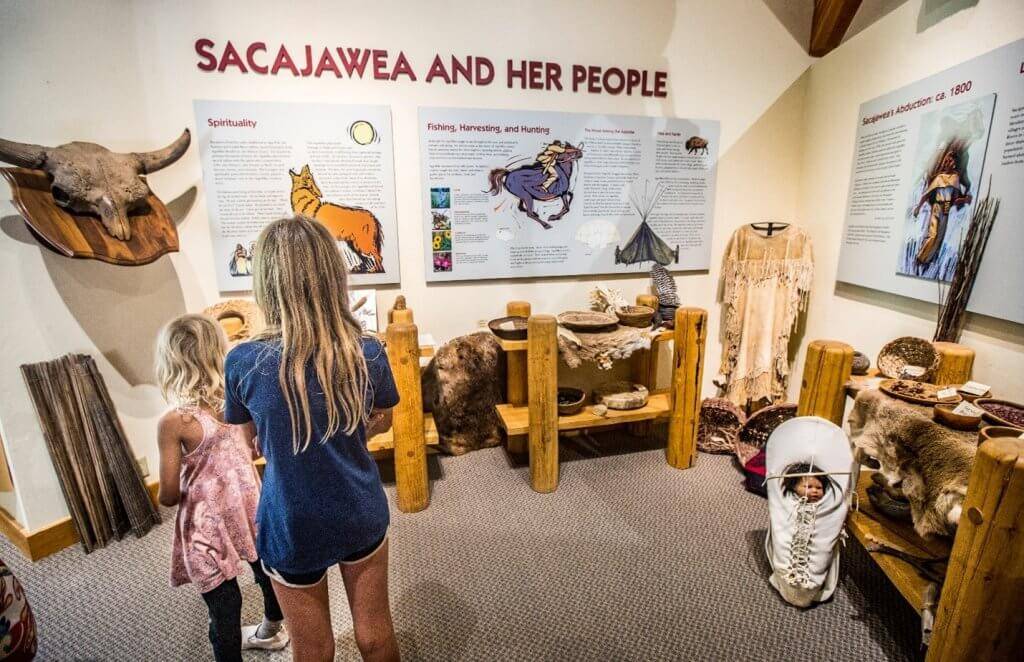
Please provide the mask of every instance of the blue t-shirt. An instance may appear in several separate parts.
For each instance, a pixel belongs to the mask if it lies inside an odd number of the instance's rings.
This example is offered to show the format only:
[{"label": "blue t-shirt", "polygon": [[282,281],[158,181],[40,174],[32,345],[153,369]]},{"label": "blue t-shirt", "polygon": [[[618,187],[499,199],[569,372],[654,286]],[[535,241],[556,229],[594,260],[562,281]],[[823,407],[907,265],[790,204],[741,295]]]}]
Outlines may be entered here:
[{"label": "blue t-shirt", "polygon": [[[383,537],[389,523],[389,508],[376,464],[366,448],[366,429],[362,423],[351,437],[340,430],[324,442],[319,442],[328,423],[324,399],[313,365],[307,366],[306,377],[313,429],[309,446],[297,455],[293,451],[291,420],[278,380],[280,342],[252,341],[239,344],[228,353],[225,363],[225,422],[240,424],[254,420],[266,465],[257,515],[257,550],[262,560],[273,569],[293,573],[315,572],[330,567],[346,557],[372,545]],[[370,377],[366,404],[375,409],[392,408],[400,400],[383,346],[375,339],[363,338],[362,346]]]}]

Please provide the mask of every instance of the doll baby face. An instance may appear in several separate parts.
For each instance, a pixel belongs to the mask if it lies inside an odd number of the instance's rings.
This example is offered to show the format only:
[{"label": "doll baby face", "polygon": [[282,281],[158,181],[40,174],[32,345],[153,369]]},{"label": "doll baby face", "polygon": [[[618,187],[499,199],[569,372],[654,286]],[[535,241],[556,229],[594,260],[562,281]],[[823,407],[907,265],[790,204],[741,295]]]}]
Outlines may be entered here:
[{"label": "doll baby face", "polygon": [[806,498],[807,502],[812,503],[819,501],[822,498],[824,491],[822,482],[818,476],[803,476],[795,486],[794,491],[798,496]]}]

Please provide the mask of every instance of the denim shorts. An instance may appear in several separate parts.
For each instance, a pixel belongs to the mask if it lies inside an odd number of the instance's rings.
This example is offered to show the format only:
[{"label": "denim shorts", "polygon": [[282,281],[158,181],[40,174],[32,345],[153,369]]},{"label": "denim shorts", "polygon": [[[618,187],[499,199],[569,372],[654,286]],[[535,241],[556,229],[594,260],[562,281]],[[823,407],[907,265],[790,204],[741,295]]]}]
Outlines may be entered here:
[{"label": "denim shorts", "polygon": [[[301,573],[293,573],[275,570],[261,561],[264,569],[268,576],[277,583],[293,588],[308,588],[316,585],[323,581],[329,568],[325,568],[317,571]],[[360,563],[370,558],[382,548],[388,536],[386,531],[384,536],[371,545],[352,554],[342,559],[340,563],[346,565],[352,565]]]}]

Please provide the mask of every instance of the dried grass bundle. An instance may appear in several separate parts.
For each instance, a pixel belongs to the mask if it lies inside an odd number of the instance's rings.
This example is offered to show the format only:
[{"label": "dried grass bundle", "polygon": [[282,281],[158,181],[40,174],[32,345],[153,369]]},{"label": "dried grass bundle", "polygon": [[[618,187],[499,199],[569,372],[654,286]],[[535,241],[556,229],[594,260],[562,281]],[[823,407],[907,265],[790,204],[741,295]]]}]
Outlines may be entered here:
[{"label": "dried grass bundle", "polygon": [[991,197],[991,176],[988,189],[984,198],[974,207],[968,229],[961,241],[956,265],[953,277],[943,298],[940,285],[940,309],[933,341],[958,342],[964,326],[966,310],[1000,205],[1000,199]]}]

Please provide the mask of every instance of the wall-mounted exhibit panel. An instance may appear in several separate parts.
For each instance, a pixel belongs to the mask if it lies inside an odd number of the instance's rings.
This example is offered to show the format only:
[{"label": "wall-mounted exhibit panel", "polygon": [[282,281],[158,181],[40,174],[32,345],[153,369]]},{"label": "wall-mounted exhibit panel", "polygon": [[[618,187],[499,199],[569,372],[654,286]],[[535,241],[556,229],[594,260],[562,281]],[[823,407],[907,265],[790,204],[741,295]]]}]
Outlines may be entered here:
[{"label": "wall-mounted exhibit panel", "polygon": [[196,100],[194,107],[218,282],[221,291],[249,290],[252,285],[252,256],[255,239],[266,224],[281,217],[302,213],[323,223],[339,243],[356,285],[399,283],[398,240],[390,108],[373,106]]},{"label": "wall-mounted exhibit panel", "polygon": [[421,108],[419,114],[426,280],[439,281],[642,272],[656,262],[674,271],[709,268],[719,129],[718,121],[563,113],[434,108]]},{"label": "wall-mounted exhibit panel", "polygon": [[970,231],[974,214],[987,196],[999,205],[968,310],[1017,322],[1024,322],[1024,297],[1016,295],[1024,285],[1024,260],[1020,259],[1024,240],[1024,124],[1024,39],[863,104],[860,108],[840,262],[837,280],[937,303],[941,285],[952,280],[961,252],[961,244]]}]

